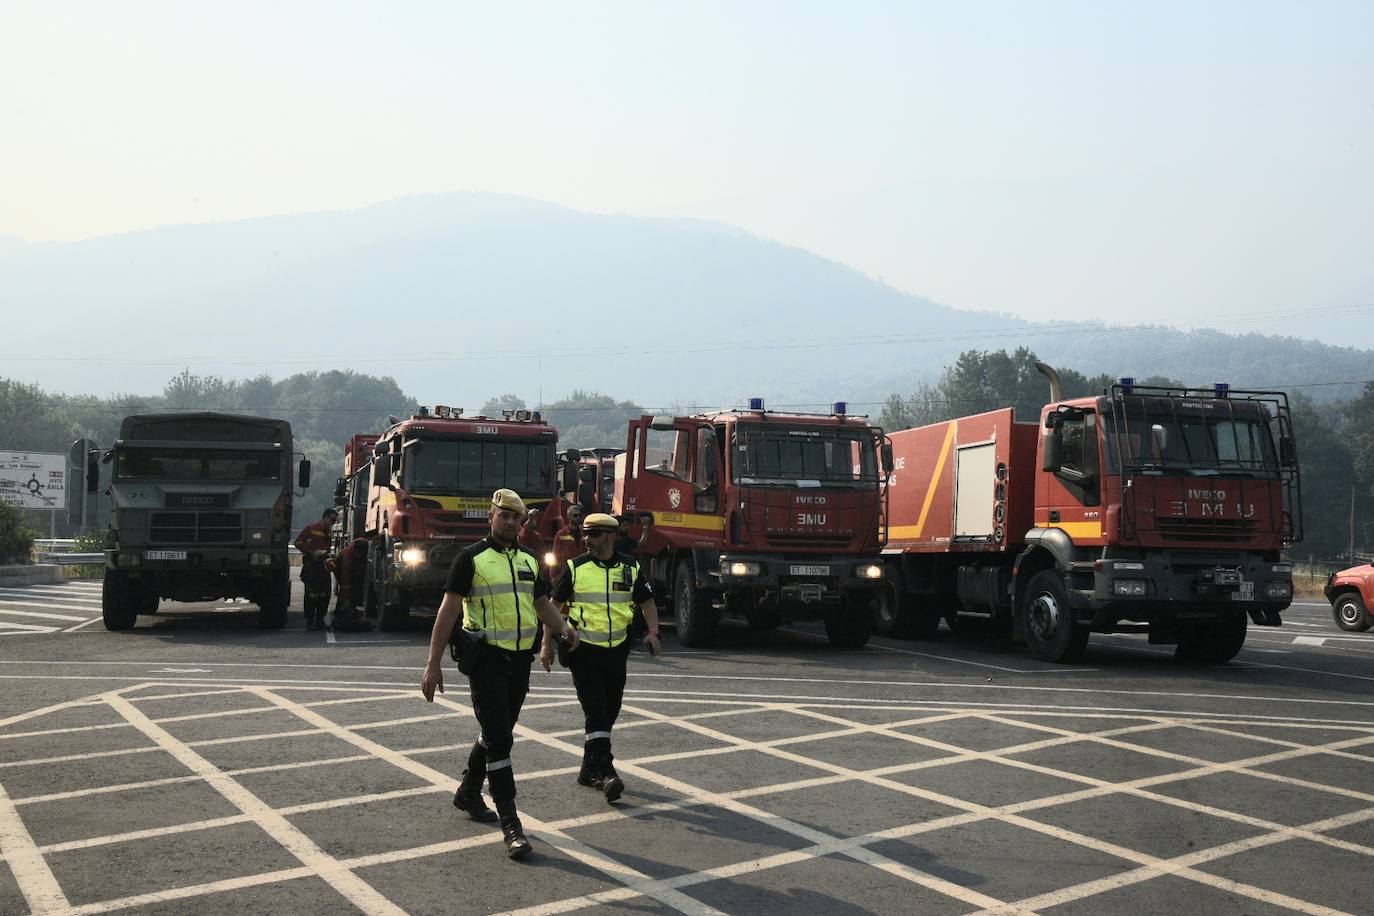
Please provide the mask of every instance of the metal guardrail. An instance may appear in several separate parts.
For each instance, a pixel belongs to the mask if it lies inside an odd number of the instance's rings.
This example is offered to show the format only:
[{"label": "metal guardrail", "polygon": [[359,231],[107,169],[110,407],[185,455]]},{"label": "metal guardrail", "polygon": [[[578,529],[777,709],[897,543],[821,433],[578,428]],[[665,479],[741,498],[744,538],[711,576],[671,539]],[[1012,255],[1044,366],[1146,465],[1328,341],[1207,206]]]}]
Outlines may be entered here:
[{"label": "metal guardrail", "polygon": [[57,565],[90,565],[103,564],[105,558],[103,553],[96,552],[92,553],[60,553],[46,554],[44,558],[45,562]]}]

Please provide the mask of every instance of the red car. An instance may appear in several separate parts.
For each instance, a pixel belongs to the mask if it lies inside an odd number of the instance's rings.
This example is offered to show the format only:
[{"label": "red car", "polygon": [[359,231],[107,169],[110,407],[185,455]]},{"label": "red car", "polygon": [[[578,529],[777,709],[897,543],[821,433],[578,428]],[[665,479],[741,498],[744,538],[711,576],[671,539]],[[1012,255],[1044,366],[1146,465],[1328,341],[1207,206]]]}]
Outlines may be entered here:
[{"label": "red car", "polygon": [[1343,630],[1357,632],[1368,630],[1374,622],[1369,610],[1374,604],[1374,565],[1362,564],[1330,574],[1324,589],[1325,595],[1332,604],[1333,616],[1338,626]]}]

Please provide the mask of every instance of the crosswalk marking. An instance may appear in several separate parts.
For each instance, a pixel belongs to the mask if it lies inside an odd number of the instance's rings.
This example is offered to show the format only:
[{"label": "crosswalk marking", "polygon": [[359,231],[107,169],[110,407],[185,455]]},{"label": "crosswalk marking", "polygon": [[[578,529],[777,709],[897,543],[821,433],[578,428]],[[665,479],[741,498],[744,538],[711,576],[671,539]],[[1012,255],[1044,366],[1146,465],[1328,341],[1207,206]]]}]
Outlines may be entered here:
[{"label": "crosswalk marking", "polygon": [[[50,584],[0,588],[0,637],[41,635],[75,631],[101,619],[101,583],[93,582]],[[29,621],[50,621],[53,623],[38,623]]]}]

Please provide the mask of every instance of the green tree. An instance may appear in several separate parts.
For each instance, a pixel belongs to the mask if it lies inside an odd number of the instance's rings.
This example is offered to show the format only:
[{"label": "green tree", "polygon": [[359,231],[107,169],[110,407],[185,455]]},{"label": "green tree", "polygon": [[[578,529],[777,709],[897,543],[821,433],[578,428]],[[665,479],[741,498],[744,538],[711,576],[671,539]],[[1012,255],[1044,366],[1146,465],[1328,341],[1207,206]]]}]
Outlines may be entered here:
[{"label": "green tree", "polygon": [[480,409],[480,415],[499,418],[504,410],[520,410],[528,408],[526,402],[518,396],[508,393],[487,400]]}]

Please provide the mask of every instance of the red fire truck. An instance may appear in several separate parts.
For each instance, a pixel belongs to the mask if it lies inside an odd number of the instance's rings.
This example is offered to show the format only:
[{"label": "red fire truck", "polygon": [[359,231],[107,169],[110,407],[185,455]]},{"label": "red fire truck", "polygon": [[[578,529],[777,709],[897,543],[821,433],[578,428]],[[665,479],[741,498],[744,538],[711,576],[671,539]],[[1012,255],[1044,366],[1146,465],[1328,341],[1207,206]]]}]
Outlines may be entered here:
[{"label": "red fire truck", "polygon": [[1280,551],[1301,537],[1299,472],[1287,397],[1281,392],[1144,387],[1124,378],[1098,396],[1061,401],[1057,374],[1044,365],[1052,396],[1036,424],[1017,422],[1009,408],[895,433],[890,538],[884,553],[889,587],[884,603],[898,635],[930,636],[943,616],[953,626],[978,619],[1002,624],[1044,661],[1068,661],[1083,651],[1090,633],[1148,633],[1150,643],[1176,645],[1180,658],[1223,662],[1235,656],[1245,641],[1247,622],[1277,627],[1292,598],[1292,568]]},{"label": "red fire truck", "polygon": [[347,545],[365,533],[368,494],[373,450],[380,437],[375,434],[358,434],[353,436],[345,446],[343,474],[337,481],[334,496],[334,506],[340,515],[332,531],[333,553],[337,555]]},{"label": "red fire truck", "polygon": [[364,531],[370,542],[364,600],[368,615],[377,619],[382,630],[403,628],[412,606],[438,606],[447,574],[458,551],[487,534],[491,493],[502,486],[516,490],[531,508],[549,504],[555,493],[556,430],[544,422],[537,411],[505,411],[502,418],[463,417],[461,409],[438,405],[433,412],[421,407],[414,416],[391,425],[373,444]]},{"label": "red fire truck", "polygon": [[751,399],[750,408],[693,416],[644,416],[629,423],[626,452],[616,460],[614,512],[634,522],[630,533],[639,536],[642,515],[652,515],[652,528],[638,549],[656,588],[672,607],[680,642],[693,647],[711,644],[721,614],[740,616],[757,629],[775,628],[784,618],[823,619],[832,645],[861,647],[871,634],[871,607],[882,581],[883,567],[877,556],[885,531],[886,477],[890,454],[881,430],[848,413],[841,401],[830,415],[767,412],[761,399]]}]

